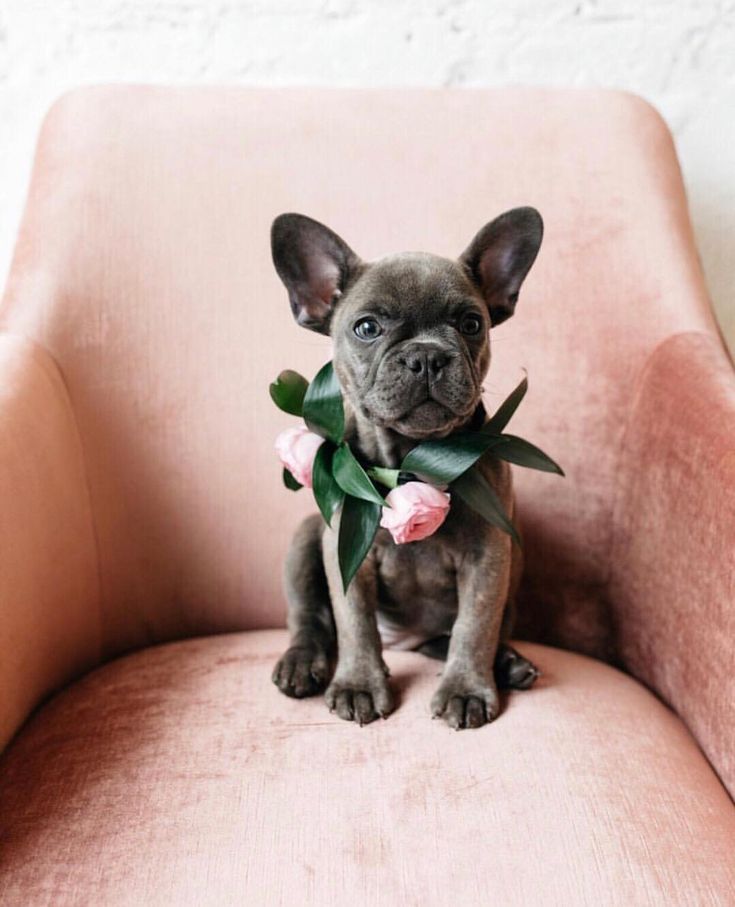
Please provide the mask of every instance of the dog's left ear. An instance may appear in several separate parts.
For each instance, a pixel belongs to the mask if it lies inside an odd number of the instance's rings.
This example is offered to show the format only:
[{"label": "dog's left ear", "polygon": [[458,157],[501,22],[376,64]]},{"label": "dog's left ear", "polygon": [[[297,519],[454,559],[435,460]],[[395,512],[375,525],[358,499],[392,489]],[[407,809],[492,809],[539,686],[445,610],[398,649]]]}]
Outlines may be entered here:
[{"label": "dog's left ear", "polygon": [[299,325],[327,335],[333,310],[347,283],[360,264],[360,259],[340,237],[325,225],[301,214],[287,213],[276,218],[271,227],[271,245],[273,261],[278,274],[287,289],[293,315]]},{"label": "dog's left ear", "polygon": [[506,212],[484,226],[477,234],[460,258],[460,263],[464,265],[471,277],[482,293],[488,306],[492,327],[513,315],[521,285],[536,258],[543,236],[543,221],[538,211],[531,207],[519,207]]}]

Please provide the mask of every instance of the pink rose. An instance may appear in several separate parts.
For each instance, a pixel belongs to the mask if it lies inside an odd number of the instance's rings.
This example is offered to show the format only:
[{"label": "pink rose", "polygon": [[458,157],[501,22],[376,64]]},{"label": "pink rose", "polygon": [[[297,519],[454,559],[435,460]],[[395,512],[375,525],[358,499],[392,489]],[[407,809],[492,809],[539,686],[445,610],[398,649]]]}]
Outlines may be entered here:
[{"label": "pink rose", "polygon": [[324,441],[322,437],[310,431],[304,426],[299,426],[282,431],[276,439],[275,448],[281,462],[301,485],[312,488],[312,467],[318,449]]},{"label": "pink rose", "polygon": [[397,544],[421,540],[433,534],[445,520],[450,506],[450,495],[428,484],[416,481],[412,481],[396,487],[385,497],[390,507],[383,507],[380,526],[389,530],[394,540]]}]

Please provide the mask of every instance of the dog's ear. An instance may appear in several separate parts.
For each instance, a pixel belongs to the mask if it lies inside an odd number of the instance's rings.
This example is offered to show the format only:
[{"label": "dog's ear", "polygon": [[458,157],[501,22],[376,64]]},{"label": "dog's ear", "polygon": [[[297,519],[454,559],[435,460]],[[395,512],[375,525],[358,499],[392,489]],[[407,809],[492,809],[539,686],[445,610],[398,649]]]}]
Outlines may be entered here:
[{"label": "dog's ear", "polygon": [[289,213],[276,217],[271,230],[271,245],[273,261],[277,272],[287,289],[293,314],[299,325],[328,335],[330,321],[334,308],[350,277],[360,264],[360,259],[341,238],[326,226],[304,215]]},{"label": "dog's ear", "polygon": [[497,325],[511,316],[514,312],[520,288],[537,255],[543,237],[543,221],[538,211],[531,207],[519,207],[506,212],[487,224],[480,230],[462,255],[460,260],[483,295],[489,310],[492,326]]}]

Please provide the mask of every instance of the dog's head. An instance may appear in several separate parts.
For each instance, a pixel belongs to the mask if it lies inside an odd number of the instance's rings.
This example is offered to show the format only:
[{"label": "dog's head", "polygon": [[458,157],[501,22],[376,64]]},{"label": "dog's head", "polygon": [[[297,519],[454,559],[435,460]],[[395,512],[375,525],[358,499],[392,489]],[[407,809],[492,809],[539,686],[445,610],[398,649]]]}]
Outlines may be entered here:
[{"label": "dog's head", "polygon": [[535,208],[523,207],[506,212],[483,227],[457,261],[425,253],[403,253],[364,263],[340,237],[320,223],[300,214],[283,214],[274,221],[271,235],[274,266],[287,289],[294,317],[303,327],[332,336],[334,368],[350,404],[374,424],[389,428],[409,438],[443,437],[468,421],[481,399],[481,385],[490,363],[489,329],[513,315],[522,282],[534,262],[542,240],[543,222]]}]

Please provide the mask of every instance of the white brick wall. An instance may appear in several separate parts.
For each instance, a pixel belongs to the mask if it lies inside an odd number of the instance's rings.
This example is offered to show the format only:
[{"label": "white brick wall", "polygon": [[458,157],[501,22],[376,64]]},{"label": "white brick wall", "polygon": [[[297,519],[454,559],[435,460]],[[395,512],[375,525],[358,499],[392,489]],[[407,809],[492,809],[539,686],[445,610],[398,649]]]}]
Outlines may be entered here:
[{"label": "white brick wall", "polygon": [[699,245],[710,287],[729,341],[735,350],[735,0],[311,0],[4,0],[0,2],[0,278],[5,274],[23,202],[36,132],[43,112],[56,95],[74,85],[101,81],[232,82],[255,84],[420,85],[478,86],[517,83],[615,86],[637,91],[658,105],[674,132],[683,164]]}]

